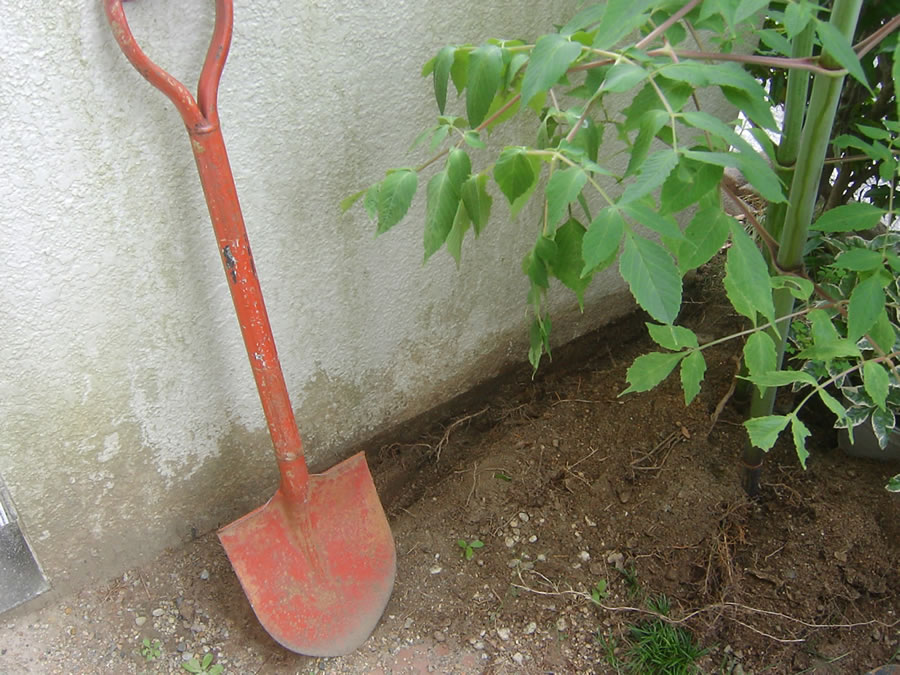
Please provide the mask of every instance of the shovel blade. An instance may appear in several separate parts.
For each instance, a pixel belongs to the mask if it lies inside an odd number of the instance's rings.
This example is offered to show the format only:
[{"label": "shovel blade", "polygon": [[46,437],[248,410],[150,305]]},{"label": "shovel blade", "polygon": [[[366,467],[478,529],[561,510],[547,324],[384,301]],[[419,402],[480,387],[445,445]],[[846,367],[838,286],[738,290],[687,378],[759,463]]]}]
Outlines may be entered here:
[{"label": "shovel blade", "polygon": [[390,597],[396,570],[395,549],[391,532],[363,453],[359,453],[321,474],[310,475],[307,503],[294,505],[279,489],[267,504],[219,530],[220,540],[260,623],[275,640],[291,651],[312,656],[337,656],[351,653],[366,640],[378,622]]}]

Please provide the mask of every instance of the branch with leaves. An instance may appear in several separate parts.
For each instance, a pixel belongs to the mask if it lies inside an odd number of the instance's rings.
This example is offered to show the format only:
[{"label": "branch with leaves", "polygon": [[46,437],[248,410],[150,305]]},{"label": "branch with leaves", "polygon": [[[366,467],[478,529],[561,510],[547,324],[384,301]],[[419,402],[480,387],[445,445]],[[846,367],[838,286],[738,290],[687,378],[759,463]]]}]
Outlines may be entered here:
[{"label": "branch with leaves", "polygon": [[[858,56],[896,43],[898,20],[887,20],[853,45],[862,0],[836,0],[829,14],[811,3],[792,0],[774,10],[761,0],[613,0],[586,6],[557,31],[542,35],[534,42],[489,39],[480,44],[445,46],[422,68],[433,80],[438,123],[421,134],[413,145],[427,144],[433,156],[416,167],[389,170],[384,179],[344,200],[344,210],[361,200],[380,235],[398,224],[410,210],[424,171],[433,171],[425,186],[424,260],[445,247],[458,266],[469,230],[477,237],[492,221],[496,188],[515,220],[530,201],[540,200],[540,224],[521,266],[529,285],[526,301],[533,311],[528,358],[535,369],[550,351],[552,326],[546,302],[553,278],[574,293],[580,306],[595,274],[615,265],[638,305],[653,319],[649,334],[665,351],[641,355],[628,370],[625,394],[654,388],[678,366],[687,405],[700,391],[706,368],[703,350],[692,331],[676,323],[682,306],[682,278],[726,248],[724,290],[735,311],[749,322],[742,351],[748,376],[759,390],[748,427],[750,445],[743,462],[755,468],[780,431],[790,425],[800,461],[805,463],[807,431],[796,414],[772,416],[771,404],[776,386],[809,384],[844,423],[848,407],[827,392],[838,380],[806,371],[781,371],[791,321],[810,327],[804,358],[827,369],[836,360],[854,359],[841,381],[857,376],[883,422],[892,411],[886,392],[900,391],[896,367],[898,313],[893,296],[900,245],[887,240],[854,268],[854,287],[827,291],[804,272],[803,254],[817,241],[872,228],[893,214],[893,204],[849,203],[816,213],[816,197],[829,146],[878,159],[881,182],[896,183],[899,127],[895,114],[880,125],[861,125],[862,137],[830,137],[842,83],[849,75],[867,95],[876,97]],[[765,221],[749,220],[765,247],[762,251],[743,225],[723,210],[721,186],[726,168],[739,171],[771,207]],[[790,95],[782,124],[772,115],[773,99],[749,70],[760,67],[789,70]],[[723,120],[700,108],[697,91],[714,90],[749,121],[749,138],[736,132],[736,120]],[[515,117],[534,119],[534,136],[515,145],[489,150],[490,133]],[[832,263],[844,270],[866,256],[847,250]],[[610,97],[632,96],[626,108],[611,110]],[[748,39],[765,46],[766,53],[754,54]],[[893,81],[900,80],[899,58],[894,58]],[[471,150],[489,160],[476,167]],[[617,162],[624,146],[625,168]]]}]

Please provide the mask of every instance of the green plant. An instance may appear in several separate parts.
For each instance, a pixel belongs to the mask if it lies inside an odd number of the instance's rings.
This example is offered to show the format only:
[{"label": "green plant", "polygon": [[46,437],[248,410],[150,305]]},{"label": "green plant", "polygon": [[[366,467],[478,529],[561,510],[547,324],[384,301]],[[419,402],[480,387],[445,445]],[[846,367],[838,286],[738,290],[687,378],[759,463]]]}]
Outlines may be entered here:
[{"label": "green plant", "polygon": [[148,662],[155,660],[161,656],[161,642],[157,639],[151,640],[148,638],[144,638],[141,643],[140,652],[141,656]]},{"label": "green plant", "polygon": [[609,595],[607,588],[607,583],[605,579],[596,582],[590,593],[592,601],[596,604],[600,604],[602,600],[606,599]]},{"label": "green plant", "polygon": [[202,658],[202,660],[195,657],[182,664],[183,669],[191,673],[206,673],[210,675],[219,675],[224,671],[224,667],[219,664],[212,665],[214,657],[212,653],[208,651]]},{"label": "green plant", "polygon": [[889,479],[888,484],[885,486],[888,491],[896,493],[900,493],[900,474],[897,474]]},{"label": "green plant", "polygon": [[628,640],[629,645],[626,655],[628,672],[652,675],[659,674],[676,675],[700,672],[695,662],[708,651],[697,644],[688,630],[665,620],[669,612],[669,603],[667,597],[662,595],[648,603],[649,608],[660,615],[660,617],[631,627]]},{"label": "green plant", "polygon": [[625,641],[626,647],[621,658],[616,652],[619,642],[611,636],[607,637],[599,633],[597,638],[604,650],[604,657],[608,665],[614,668],[616,673],[634,673],[642,675],[679,675],[700,672],[695,662],[708,651],[697,644],[688,630],[667,620],[670,609],[668,598],[663,594],[648,601],[648,609],[659,617],[639,623],[630,627]]},{"label": "green plant", "polygon": [[[649,333],[661,350],[639,356],[628,370],[625,393],[650,391],[678,368],[687,406],[699,393],[706,370],[705,350],[726,340],[742,339],[746,378],[755,386],[743,455],[745,489],[756,495],[764,454],[788,428],[801,465],[806,466],[808,429],[797,414],[804,403],[817,395],[842,424],[848,424],[848,408],[828,392],[834,377],[781,367],[791,320],[809,321],[811,346],[832,363],[834,350],[875,403],[898,382],[897,303],[886,291],[898,261],[886,254],[880,270],[858,270],[856,287],[846,298],[824,294],[802,267],[811,232],[829,234],[868,229],[893,214],[897,172],[897,105],[888,106],[883,124],[835,124],[845,78],[852,77],[857,98],[883,107],[884,86],[871,88],[861,56],[883,73],[886,49],[892,51],[889,70],[894,90],[900,74],[896,34],[900,15],[861,22],[868,32],[854,43],[863,0],[834,0],[828,9],[802,0],[774,3],[758,0],[613,0],[586,6],[562,27],[531,42],[507,39],[444,47],[422,69],[433,80],[438,123],[417,138],[435,154],[418,166],[389,170],[382,181],[343,200],[345,210],[360,198],[381,235],[403,219],[417,192],[420,174],[428,170],[424,227],[425,260],[444,246],[459,265],[464,240],[470,229],[476,238],[488,224],[495,200],[487,186],[496,185],[515,219],[535,195],[541,196],[534,243],[522,261],[533,316],[528,357],[535,370],[552,346],[547,299],[553,278],[575,293],[580,306],[594,276],[615,264],[639,306],[650,316]],[[684,275],[708,261],[726,246],[724,290],[735,311],[747,319],[747,329],[700,345],[693,331],[678,324]],[[887,187],[882,204],[845,202],[844,192],[815,219],[822,181],[827,184],[833,167],[826,158],[830,147],[861,152],[877,170],[875,188]],[[722,207],[722,192],[735,196],[723,169],[738,169],[769,207],[760,219],[738,199],[758,244]],[[739,110],[761,152],[734,131],[737,119],[724,121],[702,109],[698,92],[713,88]],[[487,134],[516,116],[534,118],[534,136],[500,149],[486,147]],[[781,386],[802,386],[805,392],[796,410],[773,415],[774,395]],[[748,70],[763,67],[783,74],[783,94],[770,95]],[[839,315],[847,320],[846,336],[825,325]],[[756,53],[742,41],[748,38],[763,41],[769,53]],[[618,113],[607,104],[627,94],[631,102]],[[463,101],[453,115],[450,83]],[[774,104],[783,103],[783,121],[771,115]],[[690,221],[683,230],[676,218]]]},{"label": "green plant", "polygon": [[637,570],[633,565],[626,568],[624,567],[619,570],[624,579],[627,591],[628,597],[635,597],[639,596],[641,591],[639,582],[637,576]]},{"label": "green plant", "polygon": [[[887,345],[893,340],[900,326],[900,285],[896,279],[900,267],[900,233],[887,232],[868,239],[854,235],[823,235],[815,240],[816,246],[806,258],[809,274],[819,283],[819,294],[834,299],[830,307],[822,308],[805,303],[807,313],[792,323],[789,335],[789,352],[801,372],[806,372],[819,382],[830,383],[835,393],[840,392],[847,414],[837,421],[836,427],[851,430],[868,420],[881,448],[886,447],[889,435],[896,430],[896,418],[900,410],[900,382],[878,364],[879,349],[876,344]],[[840,312],[840,300],[868,292],[881,293],[885,298],[887,311],[866,335],[854,340],[848,339],[859,331],[848,312]],[[860,355],[863,359],[862,371],[856,367]]]},{"label": "green plant", "polygon": [[458,539],[457,544],[462,550],[462,556],[467,560],[472,560],[475,554],[475,550],[483,547],[484,543],[480,540],[476,539],[471,541],[467,541],[464,539]]}]

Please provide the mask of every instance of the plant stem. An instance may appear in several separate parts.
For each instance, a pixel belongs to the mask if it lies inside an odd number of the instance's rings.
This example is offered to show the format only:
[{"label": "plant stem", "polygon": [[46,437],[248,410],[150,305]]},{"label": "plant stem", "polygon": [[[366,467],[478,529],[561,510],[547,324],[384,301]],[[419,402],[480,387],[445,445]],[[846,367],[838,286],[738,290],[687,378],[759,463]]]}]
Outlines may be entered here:
[{"label": "plant stem", "polygon": [[[779,243],[777,266],[783,270],[792,270],[800,267],[818,192],[818,187],[840,97],[844,76],[836,77],[819,73],[815,76],[810,103],[801,137],[797,161],[789,193],[789,202]],[[773,296],[776,315],[779,320],[775,328],[777,366],[781,368],[788,329],[787,315],[792,312],[794,300],[788,289],[775,289]],[[848,39],[852,41],[863,0],[835,0],[829,22]],[[763,451],[747,442],[743,454],[744,470],[742,480],[745,489],[750,496],[758,495]],[[751,404],[750,417],[759,417],[772,414],[777,388],[772,387],[757,392]],[[822,59],[824,66],[835,65],[826,52]]]},{"label": "plant stem", "polygon": [[[804,71],[792,70],[788,72],[784,109],[784,120],[781,138],[776,151],[776,163],[781,168],[777,169],[778,176],[786,185],[790,184],[798,154],[807,104],[807,98],[809,87],[809,75]],[[780,239],[787,207],[787,203],[770,203],[767,210],[766,229],[776,240]],[[791,58],[806,58],[812,54],[814,33],[814,25],[811,21],[804,30],[793,39]]]}]

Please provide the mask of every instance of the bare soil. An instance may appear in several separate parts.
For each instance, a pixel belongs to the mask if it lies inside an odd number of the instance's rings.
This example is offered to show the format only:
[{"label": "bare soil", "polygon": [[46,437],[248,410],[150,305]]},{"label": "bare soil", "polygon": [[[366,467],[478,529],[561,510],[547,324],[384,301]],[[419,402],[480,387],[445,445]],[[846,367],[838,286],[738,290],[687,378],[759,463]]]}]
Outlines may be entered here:
[{"label": "bare soil", "polygon": [[[338,659],[315,659],[285,652],[261,630],[212,532],[148,565],[34,613],[20,612],[0,622],[0,673],[178,673],[190,657],[210,652],[227,673],[612,673],[607,650],[624,659],[630,625],[651,619],[647,603],[664,594],[670,601],[669,619],[690,631],[707,652],[698,663],[703,673],[859,673],[900,660],[900,499],[882,488],[898,466],[844,456],[823,412],[809,411],[812,455],[804,472],[789,445],[780,443],[765,459],[761,498],[750,501],[739,486],[742,415],[728,395],[735,372],[736,344],[710,348],[704,392],[686,409],[676,376],[654,392],[618,398],[630,360],[650,348],[638,316],[600,331],[563,350],[534,380],[525,368],[456,404],[444,419],[394,432],[369,459],[392,525],[398,553],[398,575],[392,599],[375,633],[358,652]],[[722,335],[740,326],[724,302],[688,305],[685,322],[701,335]],[[160,655],[149,661],[139,653],[143,639],[159,641]],[[467,560],[459,540],[484,542]],[[591,599],[591,589],[604,580],[608,596]]]}]

